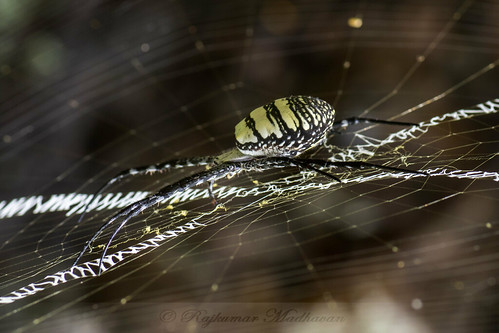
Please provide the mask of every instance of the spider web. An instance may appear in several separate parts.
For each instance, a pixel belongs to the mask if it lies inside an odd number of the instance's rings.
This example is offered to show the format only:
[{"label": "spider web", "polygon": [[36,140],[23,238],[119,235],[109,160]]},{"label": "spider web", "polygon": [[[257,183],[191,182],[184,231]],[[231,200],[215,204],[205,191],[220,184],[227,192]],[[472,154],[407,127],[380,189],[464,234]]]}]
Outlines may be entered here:
[{"label": "spider web", "polygon": [[[499,105],[497,65],[497,3],[490,1],[420,1],[386,2],[267,1],[263,2],[138,1],[42,6],[6,1],[0,15],[0,166],[3,185],[0,198],[1,239],[0,327],[5,331],[193,331],[319,330],[372,332],[495,331],[498,299],[497,278],[498,204],[497,129]],[[315,95],[334,104],[338,119],[361,116],[418,123],[420,126],[358,125],[330,138],[308,156],[333,161],[359,161],[425,172],[430,176],[374,169],[330,169],[343,183],[291,167],[242,173],[216,182],[217,207],[211,202],[206,185],[192,188],[131,220],[115,239],[104,261],[104,274],[97,276],[99,258],[113,228],[104,231],[76,267],[70,267],[85,243],[116,210],[186,176],[204,170],[204,166],[175,169],[160,174],[131,178],[112,187],[100,199],[89,196],[103,183],[122,169],[174,158],[215,155],[233,146],[233,127],[247,112],[276,98],[295,94]],[[93,202],[83,223],[76,223],[86,201]]]}]

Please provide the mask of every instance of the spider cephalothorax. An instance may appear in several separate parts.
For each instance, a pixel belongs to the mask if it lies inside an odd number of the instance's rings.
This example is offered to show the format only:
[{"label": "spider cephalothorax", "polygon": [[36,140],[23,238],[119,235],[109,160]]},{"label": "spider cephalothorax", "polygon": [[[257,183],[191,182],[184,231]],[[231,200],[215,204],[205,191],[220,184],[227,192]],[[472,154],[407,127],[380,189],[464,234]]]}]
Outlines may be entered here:
[{"label": "spider cephalothorax", "polygon": [[[213,182],[230,174],[235,175],[245,171],[256,172],[275,168],[294,167],[311,170],[341,183],[338,177],[320,169],[329,169],[338,167],[355,168],[375,168],[417,174],[425,174],[418,171],[414,171],[387,166],[381,166],[362,161],[332,161],[313,159],[299,159],[295,157],[325,140],[327,134],[360,122],[367,122],[409,126],[417,124],[353,117],[334,123],[335,112],[332,106],[319,98],[307,96],[292,96],[278,99],[254,110],[235,126],[235,148],[216,156],[195,157],[168,161],[156,164],[125,170],[104,184],[97,192],[95,196],[99,195],[110,185],[126,177],[164,171],[168,169],[204,165],[212,165],[211,169],[191,175],[164,187],[157,192],[124,208],[107,220],[85,245],[74,263],[74,266],[98,236],[117,219],[122,219],[106,244],[99,263],[99,275],[103,266],[103,259],[112,241],[127,221],[146,209],[191,187],[208,183],[210,195],[216,203],[211,189]],[[79,220],[81,221],[88,206],[89,200]]]}]

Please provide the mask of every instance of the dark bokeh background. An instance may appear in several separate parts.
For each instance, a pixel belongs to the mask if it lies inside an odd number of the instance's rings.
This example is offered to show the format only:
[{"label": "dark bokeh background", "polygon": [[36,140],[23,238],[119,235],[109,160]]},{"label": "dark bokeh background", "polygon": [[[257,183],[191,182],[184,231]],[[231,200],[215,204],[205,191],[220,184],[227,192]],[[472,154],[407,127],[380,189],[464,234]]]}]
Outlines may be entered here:
[{"label": "dark bokeh background", "polygon": [[[24,196],[93,191],[110,176],[121,169],[175,157],[217,154],[233,145],[233,126],[249,111],[276,98],[293,94],[316,95],[334,104],[338,119],[360,114],[387,119],[451,89],[442,99],[397,119],[414,122],[497,98],[498,72],[494,68],[468,82],[464,81],[495,61],[499,52],[499,4],[494,1],[285,1],[26,1],[4,0],[0,4],[0,201]],[[461,190],[464,196],[397,218],[385,218],[370,231],[385,240],[405,239],[407,247],[420,254],[417,258],[389,252],[371,239],[347,233],[321,241],[310,241],[321,235],[321,227],[293,234],[302,249],[256,255],[266,243],[247,241],[244,254],[233,261],[216,291],[209,289],[225,266],[215,260],[230,257],[231,251],[214,254],[208,251],[176,266],[178,270],[161,277],[151,288],[139,293],[137,302],[120,308],[120,299],[157,274],[151,267],[124,281],[118,280],[128,266],[80,286],[75,284],[63,295],[11,315],[22,303],[6,309],[2,324],[9,329],[31,325],[34,319],[57,310],[33,329],[85,331],[149,330],[166,331],[170,328],[157,319],[160,305],[178,302],[309,302],[313,304],[331,300],[344,305],[348,325],[332,326],[337,332],[432,332],[493,332],[497,324],[497,242],[497,202],[493,184],[461,183],[443,180],[409,199],[407,205],[423,205]],[[0,220],[2,272],[7,282],[28,271],[32,253],[42,254],[53,246],[60,252],[66,229],[54,232],[44,249],[32,244],[63,220],[63,214],[50,213],[45,216],[29,216]],[[397,194],[387,193],[333,209],[327,199],[313,203],[352,225],[373,218],[373,214],[390,215],[397,207],[384,204],[381,210],[346,217],[347,213]],[[495,128],[484,137],[474,137],[474,132],[465,133],[463,141],[496,140],[497,117],[488,117],[479,126]],[[285,235],[287,215],[279,214],[260,220],[276,227],[263,235]],[[333,197],[340,202],[369,188],[359,187]],[[497,171],[497,162],[489,157],[479,170]],[[497,154],[497,143],[479,152],[482,157]],[[411,191],[422,184],[416,180],[395,188]],[[303,265],[310,259],[322,272],[308,272]],[[467,123],[453,130],[464,132],[479,123]],[[66,309],[64,305],[82,295],[89,296]],[[459,137],[441,149],[463,144]],[[331,216],[311,213],[314,222]],[[296,204],[308,211],[305,198]],[[452,127],[445,127],[440,133],[450,135]],[[294,201],[279,208],[292,209]],[[305,224],[308,214],[298,212]],[[348,138],[334,143],[348,145]]]}]

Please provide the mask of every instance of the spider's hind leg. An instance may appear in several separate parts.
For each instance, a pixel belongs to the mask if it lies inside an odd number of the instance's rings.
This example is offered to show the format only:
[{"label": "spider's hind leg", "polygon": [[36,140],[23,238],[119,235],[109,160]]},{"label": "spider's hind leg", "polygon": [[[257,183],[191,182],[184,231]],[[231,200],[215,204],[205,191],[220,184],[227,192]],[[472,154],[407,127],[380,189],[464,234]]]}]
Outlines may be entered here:
[{"label": "spider's hind leg", "polygon": [[380,165],[367,162],[363,161],[328,161],[316,159],[299,159],[298,162],[310,165],[315,165],[319,167],[325,168],[338,167],[344,167],[354,169],[364,169],[369,168],[383,170],[388,171],[408,173],[412,174],[426,176],[430,175],[426,172],[417,170],[413,170],[402,168]]},{"label": "spider's hind leg", "polygon": [[391,125],[404,126],[418,126],[418,124],[416,123],[405,122],[393,121],[383,120],[374,118],[354,117],[350,117],[339,121],[333,124],[332,133],[339,133],[349,127],[349,126],[361,123],[378,123]]}]

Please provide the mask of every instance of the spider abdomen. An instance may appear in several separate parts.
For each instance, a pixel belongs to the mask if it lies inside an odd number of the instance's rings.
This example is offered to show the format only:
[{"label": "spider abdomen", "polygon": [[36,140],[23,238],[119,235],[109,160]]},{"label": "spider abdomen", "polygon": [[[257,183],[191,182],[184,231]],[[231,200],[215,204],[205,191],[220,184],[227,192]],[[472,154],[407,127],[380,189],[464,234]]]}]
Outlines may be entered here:
[{"label": "spider abdomen", "polygon": [[269,156],[294,157],[319,143],[330,129],[334,120],[334,110],[330,104],[316,97],[304,96],[290,96],[292,97],[281,98],[254,110],[235,127],[236,146],[242,154],[253,156]]}]

